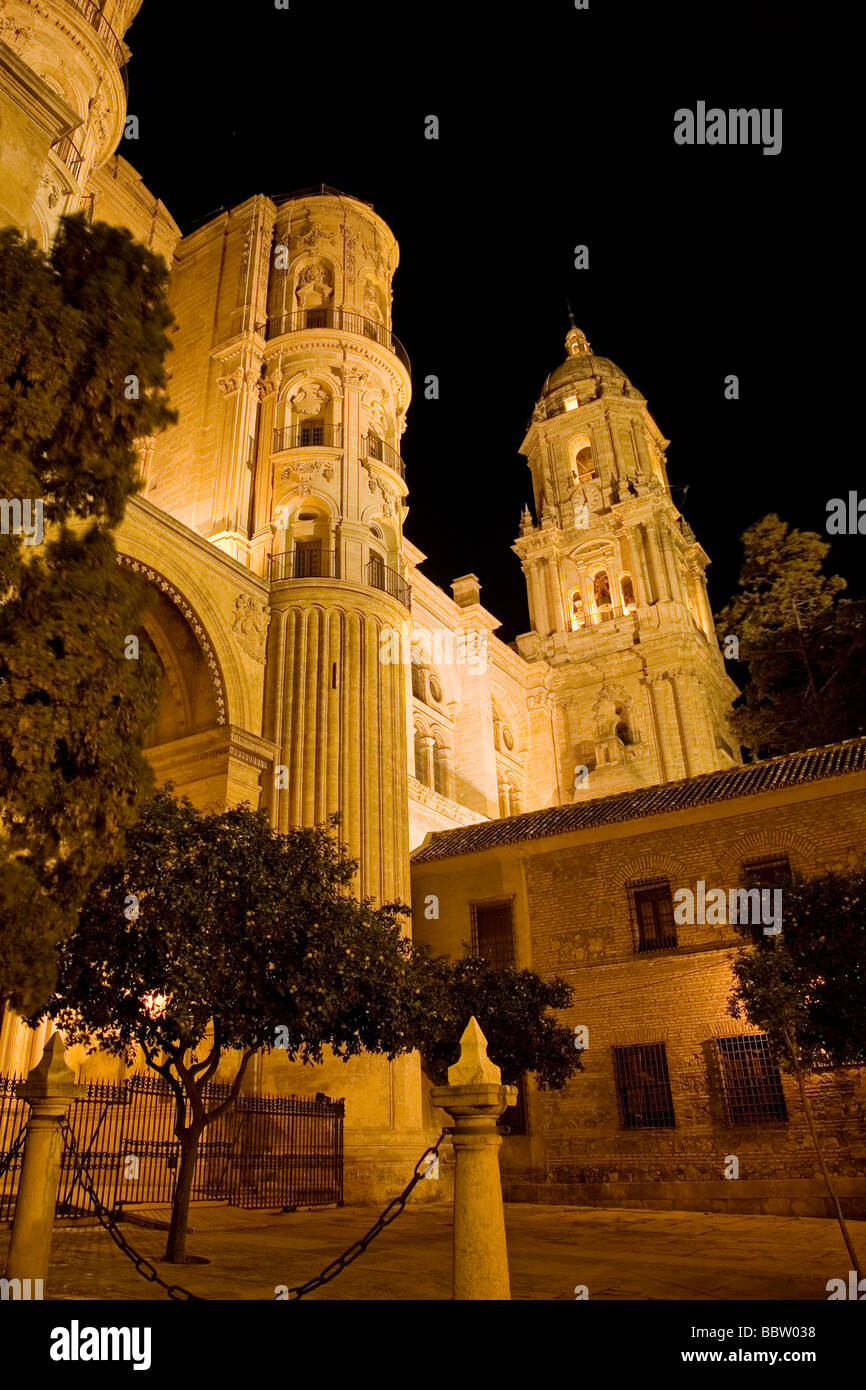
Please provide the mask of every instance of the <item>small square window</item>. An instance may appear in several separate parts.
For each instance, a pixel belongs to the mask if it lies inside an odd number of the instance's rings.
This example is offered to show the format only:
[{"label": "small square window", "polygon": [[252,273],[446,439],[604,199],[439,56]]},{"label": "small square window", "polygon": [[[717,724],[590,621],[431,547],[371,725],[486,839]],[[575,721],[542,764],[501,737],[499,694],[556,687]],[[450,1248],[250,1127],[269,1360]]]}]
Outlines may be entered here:
[{"label": "small square window", "polygon": [[613,1048],[616,1087],[621,1127],[626,1129],[665,1128],[675,1127],[674,1112],[664,1043]]},{"label": "small square window", "polygon": [[788,1117],[780,1076],[774,1061],[767,1036],[759,1034],[717,1038],[715,1042],[728,1121],[734,1125],[745,1125],[770,1121],[786,1121]]}]

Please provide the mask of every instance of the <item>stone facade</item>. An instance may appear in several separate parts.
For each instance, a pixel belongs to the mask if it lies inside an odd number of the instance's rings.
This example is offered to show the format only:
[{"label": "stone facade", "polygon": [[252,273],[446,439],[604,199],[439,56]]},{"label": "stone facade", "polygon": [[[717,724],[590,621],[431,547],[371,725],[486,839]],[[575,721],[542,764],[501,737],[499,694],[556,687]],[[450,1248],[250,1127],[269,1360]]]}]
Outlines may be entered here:
[{"label": "stone facade", "polygon": [[[370,205],[324,186],[273,199],[258,193],[182,237],[170,214],[115,151],[126,121],[125,34],[139,0],[109,0],[96,10],[51,0],[5,0],[0,11],[0,122],[13,139],[2,141],[0,215],[49,245],[60,214],[80,209],[128,230],[169,261],[176,326],[167,377],[178,425],[140,443],[143,486],[116,534],[122,562],[147,577],[156,598],[143,635],[159,655],[165,678],[157,727],[148,751],[160,780],[171,780],[202,809],[249,803],[266,807],[275,825],[314,824],[339,811],[349,848],[359,861],[357,889],[379,901],[410,897],[409,852],[429,834],[730,766],[736,759],[725,720],[734,688],[724,673],[706,598],[704,553],[673,503],[665,472],[663,439],[639,391],[572,328],[565,362],[546,379],[523,446],[532,473],[537,521],[524,511],[515,547],[528,583],[531,630],[512,645],[500,641],[474,575],[457,577],[448,596],[422,574],[423,555],[402,533],[409,499],[401,446],[412,389],[408,358],[392,328],[392,283],[399,255],[395,236]],[[329,1089],[347,1097],[347,1151],[357,1193],[387,1183],[411,1150],[423,1147],[431,1122],[416,1058],[296,1068],[275,1053],[254,1071],[254,1084],[309,1095]],[[6,1021],[0,1063],[34,1064],[43,1044]]]},{"label": "stone facade", "polygon": [[[573,1007],[560,1016],[565,1024],[589,1030],[583,1067],[559,1094],[528,1088],[528,1134],[507,1137],[501,1153],[506,1195],[517,1200],[831,1216],[795,1081],[782,1074],[785,1119],[767,1110],[767,1096],[774,1084],[757,1051],[745,1063],[761,1071],[757,1091],[739,1079],[740,1118],[756,1106],[753,1123],[733,1123],[724,1092],[725,1048],[736,1060],[743,1044],[715,1039],[761,1038],[757,1030],[728,1016],[731,952],[741,940],[729,925],[676,925],[676,945],[643,950],[633,894],[649,884],[730,889],[740,883],[744,865],[786,857],[793,874],[805,876],[863,866],[866,837],[866,739],[812,756],[793,755],[738,772],[741,790],[720,773],[641,793],[625,792],[553,817],[540,812],[511,821],[433,835],[413,857],[414,934],[439,953],[459,957],[471,943],[473,905],[510,904],[515,965],[567,980],[574,989]],[[827,1160],[850,1215],[866,1216],[866,1073],[855,1068],[821,1072],[807,1082]],[[634,1128],[618,1094],[616,1049],[656,1049],[663,1044],[672,1111],[664,1123]],[[740,1162],[737,1181],[723,1176],[731,1155]],[[649,1069],[651,1054],[641,1051],[637,1062]],[[431,894],[439,917],[429,915]]]}]

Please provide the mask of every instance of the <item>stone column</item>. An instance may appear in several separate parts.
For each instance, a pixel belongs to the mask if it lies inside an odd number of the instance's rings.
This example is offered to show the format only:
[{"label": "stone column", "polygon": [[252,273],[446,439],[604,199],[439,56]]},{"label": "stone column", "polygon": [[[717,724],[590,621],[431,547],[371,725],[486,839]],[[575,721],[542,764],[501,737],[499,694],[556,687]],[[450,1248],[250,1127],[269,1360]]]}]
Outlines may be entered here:
[{"label": "stone column", "polygon": [[60,1173],[62,1142],[60,1123],[67,1113],[71,1101],[85,1094],[87,1086],[74,1084],[73,1074],[64,1061],[64,1042],[56,1031],[46,1045],[40,1063],[19,1086],[17,1094],[28,1101],[31,1107],[6,1272],[7,1279],[45,1279],[47,1275]]},{"label": "stone column", "polygon": [[460,1301],[506,1301],[511,1298],[498,1152],[502,1142],[495,1125],[507,1106],[517,1103],[517,1087],[501,1085],[501,1071],[488,1058],[484,1036],[474,1016],[461,1037],[461,1056],[448,1072],[448,1085],[431,1089],[431,1103],[445,1110],[454,1120],[455,1184],[453,1238],[453,1299]]}]

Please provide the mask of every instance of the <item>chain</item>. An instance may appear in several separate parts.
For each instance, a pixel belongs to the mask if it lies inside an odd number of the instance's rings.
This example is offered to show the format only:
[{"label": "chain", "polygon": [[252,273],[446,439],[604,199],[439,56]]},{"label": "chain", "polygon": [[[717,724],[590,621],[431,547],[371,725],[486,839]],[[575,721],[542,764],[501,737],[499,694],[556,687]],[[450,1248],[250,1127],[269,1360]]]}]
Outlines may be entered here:
[{"label": "chain", "polygon": [[[410,1181],[401,1193],[389,1203],[372,1227],[340,1256],[329,1264],[317,1277],[288,1290],[288,1300],[297,1300],[332,1280],[364,1252],[375,1238],[404,1210],[410,1194],[436,1160],[441,1143],[451,1130],[445,1127],[434,1145],[426,1149],[416,1164]],[[91,1200],[98,1220],[124,1255],[131,1260],[142,1277],[161,1286],[173,1300],[207,1301],[177,1284],[169,1284],[160,1278],[154,1265],[131,1246],[120,1230],[117,1223],[101,1202],[83,1163],[69,1122],[65,1118],[60,1125],[72,1158],[76,1180]],[[23,1143],[24,1131],[9,1156]]]},{"label": "chain", "polygon": [[101,1202],[94,1188],[81,1157],[69,1122],[65,1118],[60,1125],[72,1158],[76,1180],[91,1200],[98,1220],[124,1255],[131,1260],[139,1274],[150,1282],[156,1283],[165,1290],[170,1298],[180,1300],[205,1301],[201,1297],[176,1284],[169,1284],[160,1277],[154,1265],[131,1246],[119,1229],[117,1223]]},{"label": "chain", "polygon": [[25,1124],[9,1151],[0,1160],[0,1176],[6,1173],[14,1161],[18,1153],[24,1145],[27,1129],[27,1125]]},{"label": "chain", "polygon": [[355,1242],[316,1277],[299,1286],[288,1289],[288,1299],[292,1301],[302,1298],[315,1289],[331,1281],[364,1252],[370,1244],[405,1208],[409,1195],[438,1157],[438,1150],[444,1138],[452,1131],[448,1128],[444,1128],[434,1146],[427,1148],[415,1165],[412,1178],[401,1194],[392,1200],[366,1234]]}]

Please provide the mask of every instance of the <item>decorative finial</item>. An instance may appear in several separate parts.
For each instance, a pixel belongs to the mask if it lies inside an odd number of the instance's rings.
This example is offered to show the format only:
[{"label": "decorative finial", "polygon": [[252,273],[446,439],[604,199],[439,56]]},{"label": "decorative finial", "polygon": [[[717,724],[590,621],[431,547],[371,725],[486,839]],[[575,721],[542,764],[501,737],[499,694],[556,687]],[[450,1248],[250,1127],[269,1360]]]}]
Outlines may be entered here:
[{"label": "decorative finial", "polygon": [[501,1069],[492,1063],[487,1054],[487,1041],[475,1017],[472,1015],[460,1040],[461,1050],[459,1060],[448,1069],[448,1085],[501,1084]]}]

